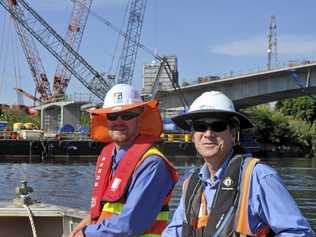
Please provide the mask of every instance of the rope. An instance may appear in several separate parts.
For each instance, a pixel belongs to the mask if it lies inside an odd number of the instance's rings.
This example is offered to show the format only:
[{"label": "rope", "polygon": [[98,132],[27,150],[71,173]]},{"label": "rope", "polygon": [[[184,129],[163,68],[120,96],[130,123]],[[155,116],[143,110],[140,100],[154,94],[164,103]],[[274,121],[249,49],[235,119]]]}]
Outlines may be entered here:
[{"label": "rope", "polygon": [[37,237],[36,229],[35,226],[32,214],[30,209],[27,205],[23,204],[23,206],[26,210],[29,218],[32,230],[33,236],[33,237]]}]

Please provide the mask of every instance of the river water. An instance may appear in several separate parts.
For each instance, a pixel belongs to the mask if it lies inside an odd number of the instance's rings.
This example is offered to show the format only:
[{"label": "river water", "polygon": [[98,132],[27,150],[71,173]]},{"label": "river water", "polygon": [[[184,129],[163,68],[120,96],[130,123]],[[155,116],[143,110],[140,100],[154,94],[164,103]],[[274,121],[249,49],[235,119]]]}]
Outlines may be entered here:
[{"label": "river water", "polygon": [[[60,164],[42,163],[38,164],[14,163],[15,164],[0,163],[0,190],[2,190],[0,194],[0,201],[12,200],[15,196],[15,188],[21,180],[27,180],[30,186],[34,188],[33,198],[47,203],[88,210],[90,201],[90,191],[92,186],[95,166],[95,163],[73,164]],[[270,158],[265,161],[277,170],[282,178],[288,189],[297,202],[300,209],[309,220],[314,230],[316,230],[316,159],[294,158],[289,158],[284,157],[280,158]],[[181,195],[181,184],[186,174],[198,164],[184,164],[184,162],[174,162],[182,176],[179,183],[177,184],[171,206],[172,210],[175,208]]]}]

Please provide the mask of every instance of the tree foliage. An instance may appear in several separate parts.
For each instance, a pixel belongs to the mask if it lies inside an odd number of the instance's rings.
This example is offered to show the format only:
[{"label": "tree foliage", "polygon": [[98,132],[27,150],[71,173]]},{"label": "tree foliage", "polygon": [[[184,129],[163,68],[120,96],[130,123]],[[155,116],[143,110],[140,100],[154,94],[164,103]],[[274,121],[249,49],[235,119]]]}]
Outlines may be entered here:
[{"label": "tree foliage", "polygon": [[38,115],[34,117],[32,116],[26,115],[28,114],[24,111],[26,110],[21,110],[15,109],[17,110],[11,110],[5,111],[0,114],[0,120],[2,120],[7,121],[11,129],[12,129],[14,123],[20,122],[23,123],[32,123],[39,127],[40,125],[40,116]]},{"label": "tree foliage", "polygon": [[276,109],[281,112],[285,115],[291,116],[296,119],[303,120],[312,123],[315,121],[316,117],[316,97],[312,96],[304,96],[302,97],[294,98],[290,99],[286,99],[278,102],[276,105]]},{"label": "tree foliage", "polygon": [[257,106],[250,108],[245,111],[256,125],[256,130],[255,134],[258,142],[267,143],[276,146],[281,146],[283,145],[293,147],[298,147],[301,151],[301,152],[307,156],[315,156],[316,148],[316,137],[315,106],[316,104],[313,98],[306,97],[304,98],[300,98],[281,101],[283,102],[278,103],[277,109],[273,109],[266,105]]},{"label": "tree foliage", "polygon": [[257,106],[247,110],[247,112],[252,120],[256,126],[256,135],[258,142],[267,143],[278,145],[287,144],[291,142],[291,133],[288,120],[286,116],[279,112],[271,110],[268,106],[264,105],[260,105],[262,106]]},{"label": "tree foliage", "polygon": [[314,156],[316,151],[316,123],[310,123],[303,121],[295,120],[291,120],[290,123],[290,127],[292,128],[292,132],[293,140],[297,142],[296,143],[307,156]]}]

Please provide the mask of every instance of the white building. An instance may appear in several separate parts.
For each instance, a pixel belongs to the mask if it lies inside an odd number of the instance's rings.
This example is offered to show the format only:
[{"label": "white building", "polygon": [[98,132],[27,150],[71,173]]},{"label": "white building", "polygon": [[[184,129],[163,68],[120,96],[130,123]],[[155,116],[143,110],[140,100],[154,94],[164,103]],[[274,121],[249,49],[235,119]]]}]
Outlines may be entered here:
[{"label": "white building", "polygon": [[[160,66],[160,62],[155,61],[149,64],[144,64],[143,69],[143,89],[142,94],[145,95],[151,95],[152,89]],[[165,69],[163,68],[158,79],[159,81],[159,89],[162,90],[172,89],[172,83]],[[177,57],[173,55],[171,56],[167,56],[167,60],[171,68],[171,69],[175,76],[175,80],[179,81],[178,80],[178,72]]]}]

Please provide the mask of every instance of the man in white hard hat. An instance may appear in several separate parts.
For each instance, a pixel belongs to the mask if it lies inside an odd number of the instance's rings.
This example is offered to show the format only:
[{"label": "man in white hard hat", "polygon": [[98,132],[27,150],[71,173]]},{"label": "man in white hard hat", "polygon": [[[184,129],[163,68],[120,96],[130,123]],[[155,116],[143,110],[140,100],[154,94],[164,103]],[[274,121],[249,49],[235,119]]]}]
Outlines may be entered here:
[{"label": "man in white hard hat", "polygon": [[315,236],[309,224],[300,212],[297,206],[280,179],[276,171],[256,159],[244,154],[236,154],[234,147],[236,137],[239,129],[246,129],[253,126],[248,118],[235,110],[233,103],[226,95],[217,91],[212,91],[204,93],[195,100],[190,107],[189,112],[173,118],[174,122],[182,129],[192,131],[192,139],[198,152],[204,160],[204,165],[193,173],[183,184],[183,192],[181,200],[171,222],[165,230],[162,236],[286,236]]},{"label": "man in white hard hat", "polygon": [[169,212],[168,205],[172,190],[178,178],[178,174],[173,166],[154,145],[159,138],[162,130],[162,122],[156,101],[143,102],[138,92],[128,84],[118,84],[109,90],[105,98],[103,108],[90,110],[91,115],[92,137],[100,141],[109,142],[98,158],[93,188],[90,215],[82,221],[71,233],[70,237],[91,236],[127,236],[150,235],[160,235],[167,224]]}]

